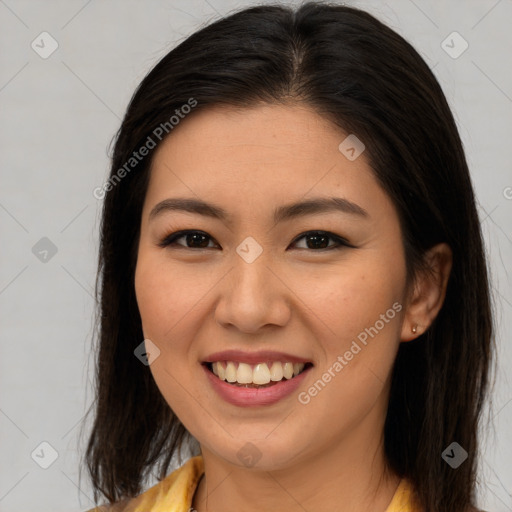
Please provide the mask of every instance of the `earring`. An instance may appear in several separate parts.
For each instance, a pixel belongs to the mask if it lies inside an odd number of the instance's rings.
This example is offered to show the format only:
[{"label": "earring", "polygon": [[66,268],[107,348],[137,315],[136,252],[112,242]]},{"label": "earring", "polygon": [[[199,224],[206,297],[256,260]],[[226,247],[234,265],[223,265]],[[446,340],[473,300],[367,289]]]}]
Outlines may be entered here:
[{"label": "earring", "polygon": [[411,330],[412,330],[412,331],[415,335],[417,331],[417,325],[414,325]]}]

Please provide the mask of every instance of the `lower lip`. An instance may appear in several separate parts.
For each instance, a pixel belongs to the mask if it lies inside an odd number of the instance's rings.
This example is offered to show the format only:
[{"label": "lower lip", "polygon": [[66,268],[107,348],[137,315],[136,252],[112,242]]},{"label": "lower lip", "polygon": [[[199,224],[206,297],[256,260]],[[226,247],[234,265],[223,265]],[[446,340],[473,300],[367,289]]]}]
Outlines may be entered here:
[{"label": "lower lip", "polygon": [[295,377],[288,380],[284,379],[273,385],[268,387],[256,388],[249,388],[236,386],[221,380],[216,376],[204,365],[202,365],[213,388],[224,400],[234,405],[241,407],[261,406],[273,404],[293,393],[303,381],[311,366]]}]

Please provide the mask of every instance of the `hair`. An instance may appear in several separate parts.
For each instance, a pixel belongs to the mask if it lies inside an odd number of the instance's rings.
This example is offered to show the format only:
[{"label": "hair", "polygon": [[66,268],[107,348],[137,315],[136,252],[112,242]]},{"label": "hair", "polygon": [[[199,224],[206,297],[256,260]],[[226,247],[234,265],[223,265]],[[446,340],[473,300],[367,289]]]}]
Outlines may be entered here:
[{"label": "hair", "polygon": [[[384,430],[385,455],[389,468],[412,482],[419,505],[427,512],[462,511],[474,504],[477,479],[478,427],[487,395],[492,351],[493,324],[486,259],[470,176],[456,123],[438,81],[415,49],[403,38],[367,12],[347,6],[308,2],[295,9],[280,5],[257,6],[238,11],[201,28],[166,54],[141,82],[131,99],[114,144],[110,180],[173,113],[192,98],[198,101],[193,113],[217,104],[243,109],[265,104],[300,105],[313,109],[347,133],[354,133],[366,146],[365,155],[380,185],[391,198],[400,220],[409,283],[422,267],[426,251],[437,243],[448,243],[454,258],[443,305],[431,327],[414,341],[400,344],[391,378],[390,398]],[[134,349],[144,340],[134,285],[142,208],[149,180],[152,151],[118,182],[107,188],[103,206],[96,292],[99,305],[94,420],[86,451],[86,462],[96,502],[100,493],[112,502],[139,494],[148,475],[155,470],[160,480],[166,476],[171,460],[191,437],[163,398],[148,368],[134,356]],[[466,450],[469,458],[455,471],[441,458],[442,453],[454,440]]]}]

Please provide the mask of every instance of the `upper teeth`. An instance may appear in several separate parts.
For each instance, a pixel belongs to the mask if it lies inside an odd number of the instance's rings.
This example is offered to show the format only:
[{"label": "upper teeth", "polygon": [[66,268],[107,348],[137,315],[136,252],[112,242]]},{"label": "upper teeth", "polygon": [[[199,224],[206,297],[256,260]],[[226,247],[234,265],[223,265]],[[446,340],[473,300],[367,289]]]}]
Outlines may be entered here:
[{"label": "upper teeth", "polygon": [[268,364],[264,362],[254,365],[254,369],[251,365],[244,363],[238,363],[230,361],[224,362],[212,362],[212,372],[222,380],[225,380],[231,383],[236,382],[243,384],[255,384],[260,385],[267,384],[271,381],[279,381],[283,379],[290,379],[300,373],[304,369],[305,363],[293,363],[289,362],[283,363],[276,361],[271,363],[270,368]]}]

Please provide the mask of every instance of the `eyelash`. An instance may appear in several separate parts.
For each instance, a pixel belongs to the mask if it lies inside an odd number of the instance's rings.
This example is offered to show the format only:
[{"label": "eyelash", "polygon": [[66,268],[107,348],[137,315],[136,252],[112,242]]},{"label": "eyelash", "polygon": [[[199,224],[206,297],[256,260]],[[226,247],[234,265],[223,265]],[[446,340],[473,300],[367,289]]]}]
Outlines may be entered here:
[{"label": "eyelash", "polygon": [[[333,239],[337,245],[325,248],[319,249],[300,248],[316,252],[320,252],[347,247],[355,248],[347,240],[331,232],[319,230],[310,230],[312,231],[307,231],[297,236],[292,243],[293,244],[309,235],[317,235]],[[213,240],[213,238],[205,232],[197,230],[181,230],[167,235],[158,245],[163,248],[171,246],[177,246],[185,249],[198,250],[210,249],[210,247],[195,248],[176,243],[177,240],[184,237],[189,234],[200,234]]]}]

